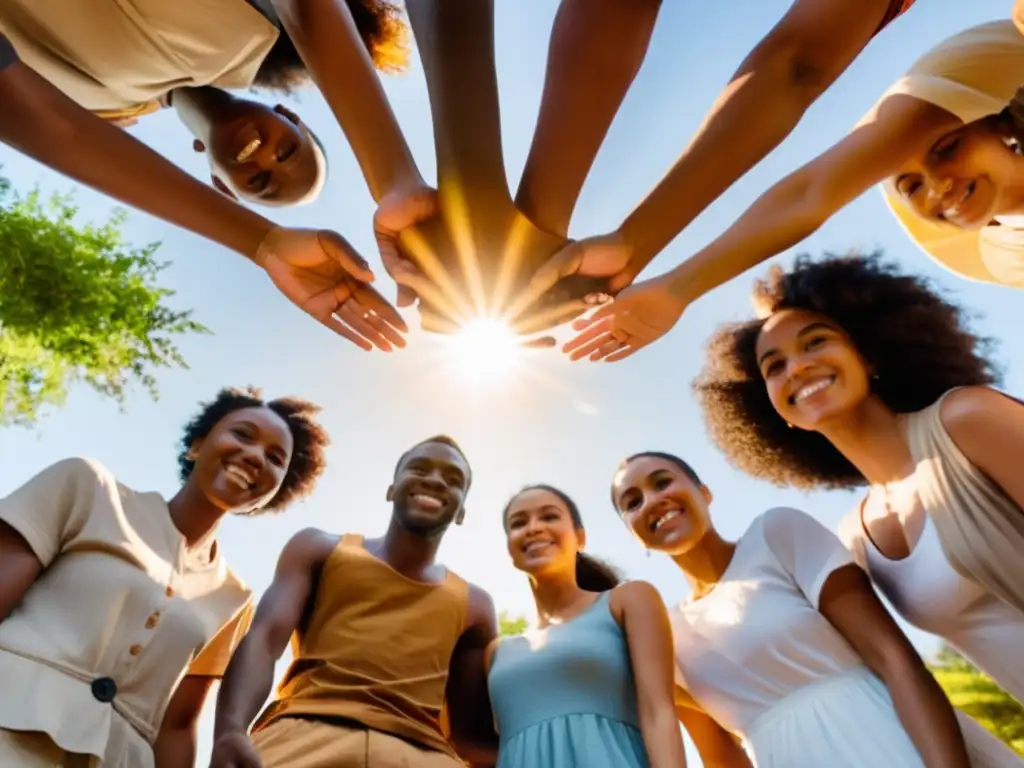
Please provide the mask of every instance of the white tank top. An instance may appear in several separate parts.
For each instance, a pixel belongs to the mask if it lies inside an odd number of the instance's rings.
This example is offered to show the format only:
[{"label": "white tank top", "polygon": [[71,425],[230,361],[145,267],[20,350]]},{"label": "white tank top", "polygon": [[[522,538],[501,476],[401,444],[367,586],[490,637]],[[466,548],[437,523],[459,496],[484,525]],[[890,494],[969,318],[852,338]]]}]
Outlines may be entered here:
[{"label": "white tank top", "polygon": [[927,514],[920,538],[908,556],[894,561],[882,554],[867,535],[863,536],[868,567],[871,578],[899,614],[912,625],[943,638],[989,675],[1005,690],[1020,701],[1024,701],[1024,615],[976,583],[965,578],[955,571],[946,558],[931,518]]}]

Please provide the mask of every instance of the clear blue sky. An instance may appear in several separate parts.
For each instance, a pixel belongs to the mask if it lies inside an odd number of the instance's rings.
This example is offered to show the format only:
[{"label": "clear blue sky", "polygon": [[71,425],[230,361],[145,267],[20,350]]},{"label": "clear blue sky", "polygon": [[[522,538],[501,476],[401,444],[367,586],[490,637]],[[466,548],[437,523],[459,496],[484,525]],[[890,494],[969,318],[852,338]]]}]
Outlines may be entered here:
[{"label": "clear blue sky", "polygon": [[[407,446],[435,432],[449,432],[463,444],[475,469],[466,525],[449,532],[441,553],[448,566],[490,591],[499,607],[523,614],[533,607],[526,580],[508,563],[499,513],[508,496],[527,482],[551,482],[574,496],[583,511],[592,551],[613,561],[632,577],[653,581],[670,604],[686,595],[684,579],[666,558],[645,556],[609,507],[607,484],[621,456],[645,448],[678,452],[693,463],[715,493],[714,520],[725,535],[736,536],[764,509],[778,504],[796,505],[832,526],[856,499],[847,493],[805,494],[781,491],[741,475],[710,445],[688,387],[701,365],[705,340],[719,323],[749,315],[750,273],[697,302],[668,337],[622,364],[572,364],[553,352],[537,353],[528,361],[536,376],[522,377],[504,390],[469,398],[441,357],[435,339],[415,332],[406,352],[364,354],[330,334],[292,307],[252,265],[210,243],[133,212],[126,231],[134,243],[163,242],[160,255],[174,264],[164,275],[177,307],[188,308],[216,333],[182,345],[192,370],[161,373],[162,400],[154,404],[141,391],[129,399],[124,413],[84,388],[74,389],[65,408],[46,417],[36,431],[0,431],[0,496],[9,492],[38,470],[63,457],[86,454],[105,463],[125,484],[172,494],[177,486],[175,457],[181,428],[197,405],[225,385],[259,385],[271,396],[297,394],[319,402],[334,440],[328,470],[311,500],[275,517],[227,520],[221,544],[234,567],[259,594],[267,587],[282,542],[303,526],[378,534],[390,512],[384,498],[395,460]],[[791,0],[732,0],[728,5],[682,0],[664,3],[648,57],[618,117],[583,192],[572,226],[573,237],[612,229],[669,167],[740,60],[790,5]],[[680,236],[653,266],[657,272],[672,266],[718,235],[761,191],[840,137],[904,69],[929,47],[965,27],[1008,15],[1010,0],[919,1],[909,14],[891,26],[813,109],[793,136]],[[796,250],[803,252],[881,247],[911,269],[935,277],[969,306],[985,313],[976,324],[984,333],[1007,339],[1000,350],[1010,391],[1024,393],[1024,353],[1010,335],[1024,323],[1020,293],[959,282],[933,266],[903,235],[875,189],[844,210]],[[549,33],[558,0],[497,1],[497,53],[507,167],[513,189],[522,169],[539,103]],[[331,180],[319,203],[279,215],[284,224],[338,228],[376,264],[370,223],[374,207],[350,151],[319,95],[312,91],[289,103],[320,133],[331,160]],[[416,63],[406,76],[386,79],[389,96],[425,176],[434,178],[429,106],[421,70]],[[135,134],[204,179],[206,163],[191,151],[191,138],[171,114],[146,117]],[[0,164],[17,189],[70,190],[73,184],[1,147]],[[113,206],[108,200],[81,188],[77,195],[83,219],[103,220]],[[208,756],[213,706],[205,714],[199,764]],[[914,640],[928,653],[935,641],[915,632]]]}]

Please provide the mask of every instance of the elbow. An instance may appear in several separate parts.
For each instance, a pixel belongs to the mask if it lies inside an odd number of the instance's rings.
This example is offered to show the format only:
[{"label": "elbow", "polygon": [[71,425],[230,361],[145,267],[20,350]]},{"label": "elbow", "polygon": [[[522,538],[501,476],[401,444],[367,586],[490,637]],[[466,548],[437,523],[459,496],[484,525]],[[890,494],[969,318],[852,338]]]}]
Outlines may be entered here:
[{"label": "elbow", "polygon": [[834,68],[821,61],[820,55],[811,52],[805,44],[786,40],[773,40],[770,36],[756,47],[742,64],[738,76],[752,76],[762,83],[762,87],[770,89],[775,97],[773,101],[774,107],[798,112],[800,116],[825,92],[837,76],[831,72]]}]

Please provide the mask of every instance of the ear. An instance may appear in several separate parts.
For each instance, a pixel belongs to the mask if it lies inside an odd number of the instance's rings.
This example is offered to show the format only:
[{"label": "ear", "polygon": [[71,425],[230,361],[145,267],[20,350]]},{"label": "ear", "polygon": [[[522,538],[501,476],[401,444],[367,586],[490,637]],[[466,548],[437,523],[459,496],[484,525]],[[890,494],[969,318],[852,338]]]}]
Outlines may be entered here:
[{"label": "ear", "polygon": [[578,543],[578,549],[582,552],[586,547],[586,543],[587,537],[585,528],[578,528],[576,532]]},{"label": "ear", "polygon": [[274,107],[274,111],[287,119],[296,125],[300,125],[301,121],[297,114],[280,104],[279,104]]},{"label": "ear", "polygon": [[234,200],[238,200],[237,196],[217,175],[211,175],[211,182],[214,187],[223,194]]},{"label": "ear", "polygon": [[454,524],[461,526],[464,522],[466,511],[464,506],[461,506],[454,519]]},{"label": "ear", "polygon": [[394,501],[394,486],[390,484],[386,492],[386,501],[390,503]]},{"label": "ear", "polygon": [[204,442],[204,438],[197,438],[191,445],[186,455],[189,460],[195,461],[199,453]]},{"label": "ear", "polygon": [[700,489],[706,503],[710,505],[713,499],[712,493],[709,488],[705,485],[701,485]]},{"label": "ear", "polygon": [[198,139],[194,139],[192,146],[195,152],[202,153],[206,152],[204,143]]}]

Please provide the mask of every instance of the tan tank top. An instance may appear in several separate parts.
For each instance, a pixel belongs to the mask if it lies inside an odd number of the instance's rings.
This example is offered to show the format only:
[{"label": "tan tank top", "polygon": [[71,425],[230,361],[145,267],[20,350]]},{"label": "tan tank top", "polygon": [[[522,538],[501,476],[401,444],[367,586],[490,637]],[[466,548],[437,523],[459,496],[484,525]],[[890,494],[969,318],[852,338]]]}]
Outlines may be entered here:
[{"label": "tan tank top", "polygon": [[362,536],[346,534],[325,563],[318,583],[313,611],[304,632],[293,637],[293,662],[280,684],[276,698],[257,721],[256,730],[283,716],[311,716],[344,719],[456,756],[442,730],[441,718],[452,653],[465,627],[468,602],[468,584],[450,571],[441,584],[428,584],[408,579],[365,550]]}]

